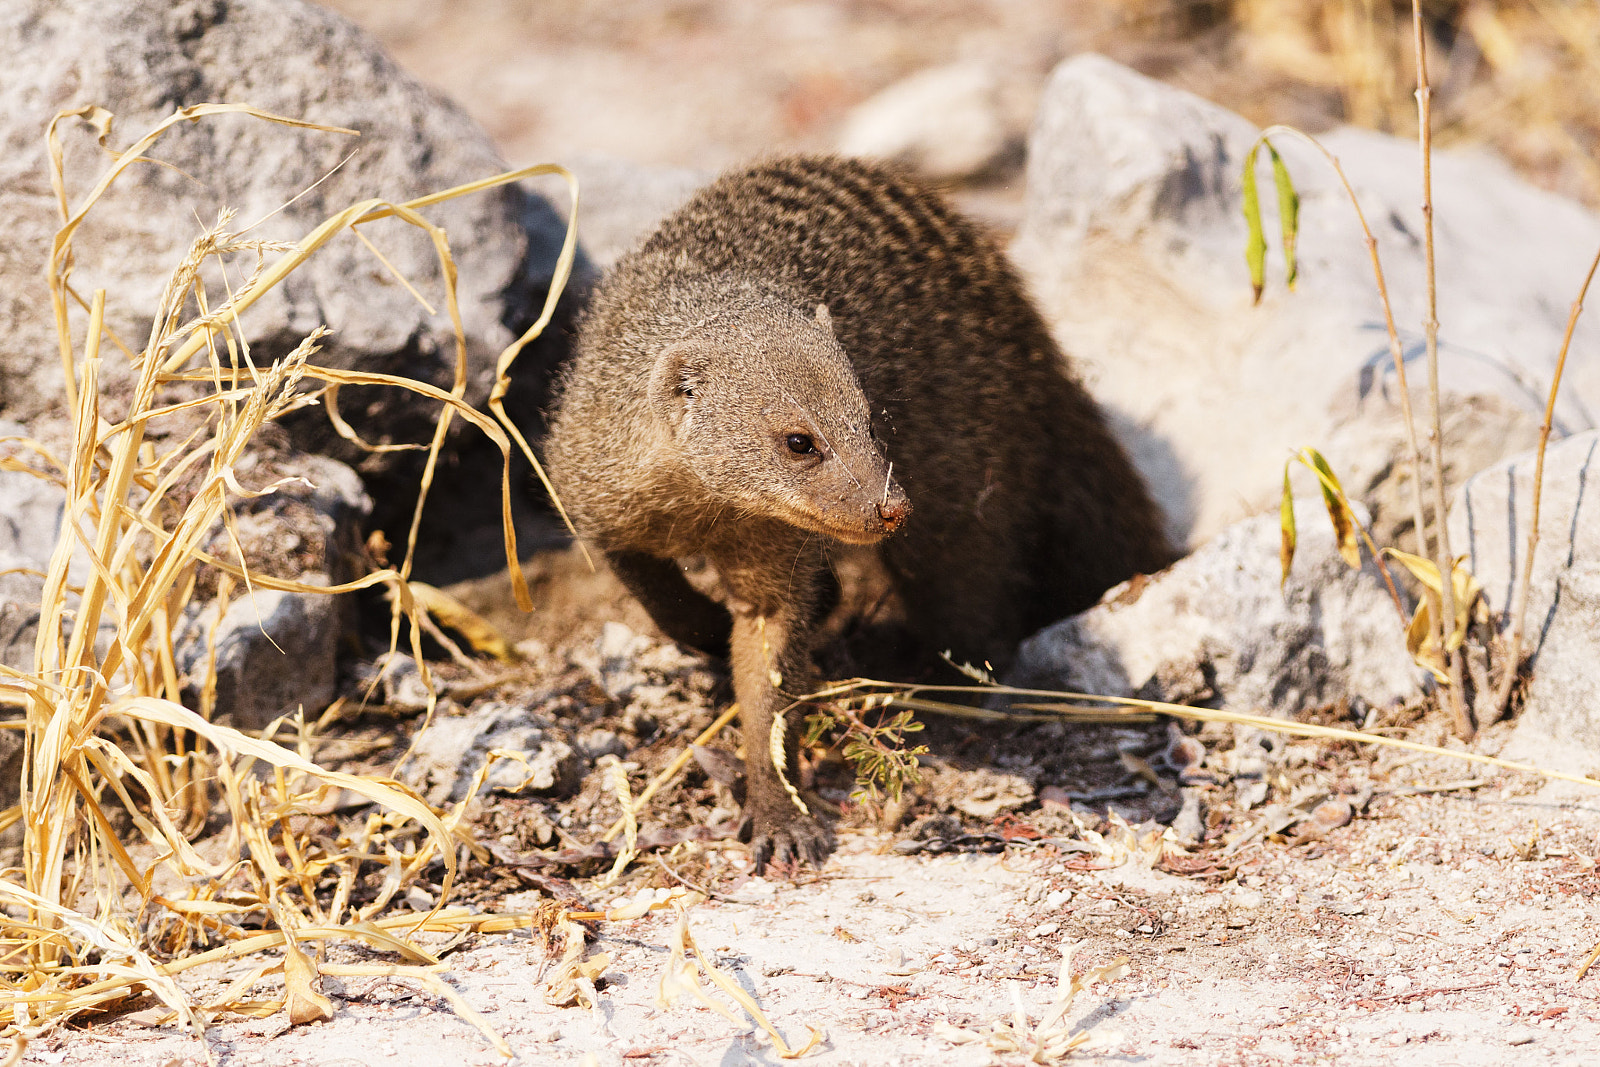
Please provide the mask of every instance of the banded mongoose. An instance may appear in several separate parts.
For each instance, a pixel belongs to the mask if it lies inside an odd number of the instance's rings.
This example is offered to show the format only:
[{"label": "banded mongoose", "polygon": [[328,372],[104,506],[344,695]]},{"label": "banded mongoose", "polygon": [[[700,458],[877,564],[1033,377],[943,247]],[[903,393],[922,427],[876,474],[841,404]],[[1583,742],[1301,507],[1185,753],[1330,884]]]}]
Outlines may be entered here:
[{"label": "banded mongoose", "polygon": [[[1105,589],[1135,574],[1154,572],[1172,560],[1160,513],[1094,402],[1076,381],[997,244],[930,191],[875,164],[829,157],[778,158],[725,175],[696,195],[604,276],[579,327],[574,358],[561,379],[546,448],[549,474],[580,535],[603,551],[618,576],[671,638],[705,652],[729,654],[746,751],[746,809],[758,871],[770,861],[820,863],[832,849],[832,834],[797,803],[795,697],[813,690],[812,639],[836,592],[828,564],[836,542],[876,546],[916,638],[929,649],[1003,669],[1024,635],[1093,604]],[[706,558],[719,574],[727,602],[716,603],[687,583],[679,559]],[[781,714],[782,748],[770,742]]]}]

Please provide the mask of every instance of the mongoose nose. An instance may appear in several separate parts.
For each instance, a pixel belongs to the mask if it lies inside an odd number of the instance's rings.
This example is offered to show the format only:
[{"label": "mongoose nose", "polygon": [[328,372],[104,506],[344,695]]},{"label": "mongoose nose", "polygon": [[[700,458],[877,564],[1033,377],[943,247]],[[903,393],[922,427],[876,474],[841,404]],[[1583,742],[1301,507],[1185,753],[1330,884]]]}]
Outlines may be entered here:
[{"label": "mongoose nose", "polygon": [[878,514],[885,528],[891,532],[898,529],[906,517],[909,510],[908,500],[902,495],[896,495],[876,504]]}]

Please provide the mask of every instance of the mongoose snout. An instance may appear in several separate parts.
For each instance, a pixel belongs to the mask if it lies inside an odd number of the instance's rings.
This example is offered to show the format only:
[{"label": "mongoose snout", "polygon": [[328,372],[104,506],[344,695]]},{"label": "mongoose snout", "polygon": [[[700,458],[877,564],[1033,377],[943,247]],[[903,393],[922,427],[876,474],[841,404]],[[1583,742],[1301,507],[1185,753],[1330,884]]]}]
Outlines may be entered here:
[{"label": "mongoose snout", "polygon": [[[581,535],[605,551],[612,567],[670,637],[703,651],[728,653],[745,732],[746,800],[755,864],[823,860],[832,848],[832,833],[799,803],[796,699],[816,689],[812,652],[835,541],[873,546],[903,603],[908,624],[925,649],[1005,669],[1019,640],[1044,624],[1086,608],[1115,583],[1172,562],[1160,514],[1096,405],[1075,379],[996,243],[931,192],[885,168],[826,156],[776,159],[725,175],[691,199],[603,278],[579,329],[576,355],[563,378],[546,448],[549,473]],[[718,571],[728,600],[715,603],[687,583],[677,559],[703,555]]]}]

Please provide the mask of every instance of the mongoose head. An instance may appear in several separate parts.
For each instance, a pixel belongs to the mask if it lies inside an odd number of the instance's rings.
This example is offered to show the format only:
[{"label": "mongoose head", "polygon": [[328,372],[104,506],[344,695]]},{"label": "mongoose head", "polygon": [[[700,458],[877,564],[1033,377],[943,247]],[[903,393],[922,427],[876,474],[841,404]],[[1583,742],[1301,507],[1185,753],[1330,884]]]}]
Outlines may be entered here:
[{"label": "mongoose head", "polygon": [[825,305],[810,315],[770,293],[751,299],[746,292],[736,306],[723,308],[659,352],[649,381],[650,405],[674,440],[687,468],[719,502],[734,510],[752,512],[850,543],[871,544],[901,527],[911,506],[874,438],[868,403],[850,362],[835,337]]}]

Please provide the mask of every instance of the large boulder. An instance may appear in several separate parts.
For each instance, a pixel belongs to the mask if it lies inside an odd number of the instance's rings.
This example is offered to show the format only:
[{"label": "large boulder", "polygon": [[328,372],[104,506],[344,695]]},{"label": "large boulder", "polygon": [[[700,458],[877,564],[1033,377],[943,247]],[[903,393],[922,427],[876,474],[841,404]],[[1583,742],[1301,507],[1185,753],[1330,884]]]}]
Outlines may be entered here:
[{"label": "large boulder", "polygon": [[[91,213],[78,238],[74,284],[81,293],[107,288],[108,325],[132,344],[143,342],[162,287],[201,229],[226,206],[254,236],[292,243],[330,215],[369,196],[402,201],[507,170],[485,134],[462,111],[406,74],[352,23],[302,0],[195,0],[174,4],[72,0],[13,0],[0,7],[0,48],[8,58],[0,93],[0,213],[7,221],[7,239],[0,247],[0,396],[5,415],[26,421],[57,408],[62,391],[56,346],[42,272],[59,218],[49,178],[45,128],[58,110],[96,103],[116,115],[110,145],[123,147],[181,106],[205,102],[245,103],[284,116],[358,130],[357,137],[278,125],[242,115],[216,116],[172,128],[149,152],[156,161],[128,171]],[[335,240],[245,315],[245,333],[258,359],[284,353],[318,324],[332,327],[319,362],[407,376],[448,388],[454,376],[455,351],[434,244],[421,229],[390,219],[365,226],[365,235],[436,310],[428,311],[361,242],[346,234]],[[565,224],[539,196],[513,185],[431,206],[422,213],[447,230],[459,274],[460,309],[470,354],[468,400],[480,404],[488,394],[496,355],[534,315],[548,287]],[[399,389],[347,390],[342,409],[373,441],[426,440],[438,408]],[[63,126],[68,202],[76,208],[109,162],[89,127],[70,121]],[[319,415],[304,431],[314,445],[342,448]],[[344,450],[343,457],[372,471],[398,461]],[[130,374],[124,361],[108,360],[109,387]],[[523,400],[530,418],[537,404],[536,386]]]},{"label": "large boulder", "polygon": [[1420,674],[1405,649],[1405,619],[1370,560],[1358,571],[1343,563],[1318,501],[1299,501],[1300,539],[1290,576],[1281,584],[1277,515],[1262,515],[1237,523],[1160,574],[1115,588],[1094,608],[1049,627],[1023,643],[1008,681],[1025,687],[1223,707],[1233,711],[1288,717],[1347,700],[1353,709],[1385,707],[1418,695]]},{"label": "large boulder", "polygon": [[[183,106],[204,102],[245,103],[275,114],[358,130],[356,137],[279,125],[243,115],[214,116],[174,126],[91,210],[76,239],[72,283],[80,294],[107,289],[107,325],[129,345],[143,344],[163,287],[197,235],[226,207],[237,213],[232,227],[271,241],[296,242],[328,216],[369,197],[401,201],[508,170],[483,132],[463,112],[402,71],[352,23],[301,0],[194,0],[172,4],[75,0],[13,0],[0,6],[0,44],[9,60],[0,90],[0,210],[8,224],[0,251],[0,412],[55,448],[65,440],[62,378],[43,270],[59,219],[44,131],[59,110],[98,104],[116,116],[106,144],[120,149]],[[258,365],[286,352],[316,326],[332,327],[316,363],[399,375],[449,388],[455,375],[456,352],[435,248],[429,234],[391,219],[362,227],[382,261],[352,235],[339,236],[245,315],[242,332]],[[364,517],[378,500],[377,526],[402,533],[415,495],[416,452],[364,453],[332,433],[320,407],[288,419],[289,437],[270,431],[234,469],[242,484],[260,486],[291,475],[303,478],[266,497],[233,502],[240,545],[253,571],[322,585],[343,578]],[[563,216],[536,192],[512,185],[427,207],[422,214],[448,231],[468,352],[468,402],[483,404],[499,351],[538,315],[565,231]],[[301,702],[312,708],[332,696],[334,651],[351,605],[319,596],[259,593],[219,619],[198,610],[189,618],[179,662],[194,676],[208,642],[218,649],[219,710],[253,726]],[[466,529],[478,517],[498,535],[500,462],[470,432],[447,454],[437,480],[423,548],[446,554],[457,546],[435,535]],[[17,473],[0,486],[10,530],[0,552],[11,565],[43,570],[61,517],[59,490]],[[399,388],[345,389],[340,409],[369,442],[426,441],[439,414],[438,405]],[[9,663],[31,662],[39,581],[14,574],[0,582],[0,636]],[[76,209],[110,162],[91,128],[74,120],[61,125],[68,205]],[[566,336],[558,320],[543,346],[529,351],[510,408],[524,424],[536,423],[545,375]],[[102,378],[107,417],[115,419],[134,371],[115,347],[105,346]],[[147,431],[159,448],[177,444],[196,424],[186,416],[154,420]],[[233,539],[219,529],[210,549],[231,558]],[[434,305],[431,312],[395,278],[390,266]],[[318,451],[356,465],[373,491],[370,499],[351,469]],[[495,551],[473,557],[493,570]]]},{"label": "large boulder", "polygon": [[[1200,543],[1237,519],[1272,507],[1287,450],[1309,445],[1323,450],[1352,493],[1367,497],[1384,539],[1404,531],[1411,514],[1403,431],[1384,321],[1361,231],[1340,183],[1320,154],[1287,135],[1276,138],[1300,193],[1299,280],[1294,292],[1285,288],[1272,182],[1263,157],[1261,185],[1272,247],[1265,298],[1252,308],[1240,192],[1241,162],[1260,131],[1234,113],[1088,54],[1059,65],[1045,90],[1029,144],[1026,218],[1014,250],[1058,336],[1096,395],[1109,406],[1168,513],[1179,542]],[[1600,239],[1600,217],[1571,202],[1530,187],[1488,154],[1436,151],[1433,164],[1446,448],[1454,484],[1489,463],[1532,445],[1570,302]],[[1377,240],[1420,418],[1425,411],[1423,251],[1418,158],[1414,142],[1347,128],[1321,138],[1345,167]],[[1557,433],[1586,429],[1600,399],[1600,364],[1571,363]],[[1596,345],[1600,323],[1580,325],[1576,351]]]}]

